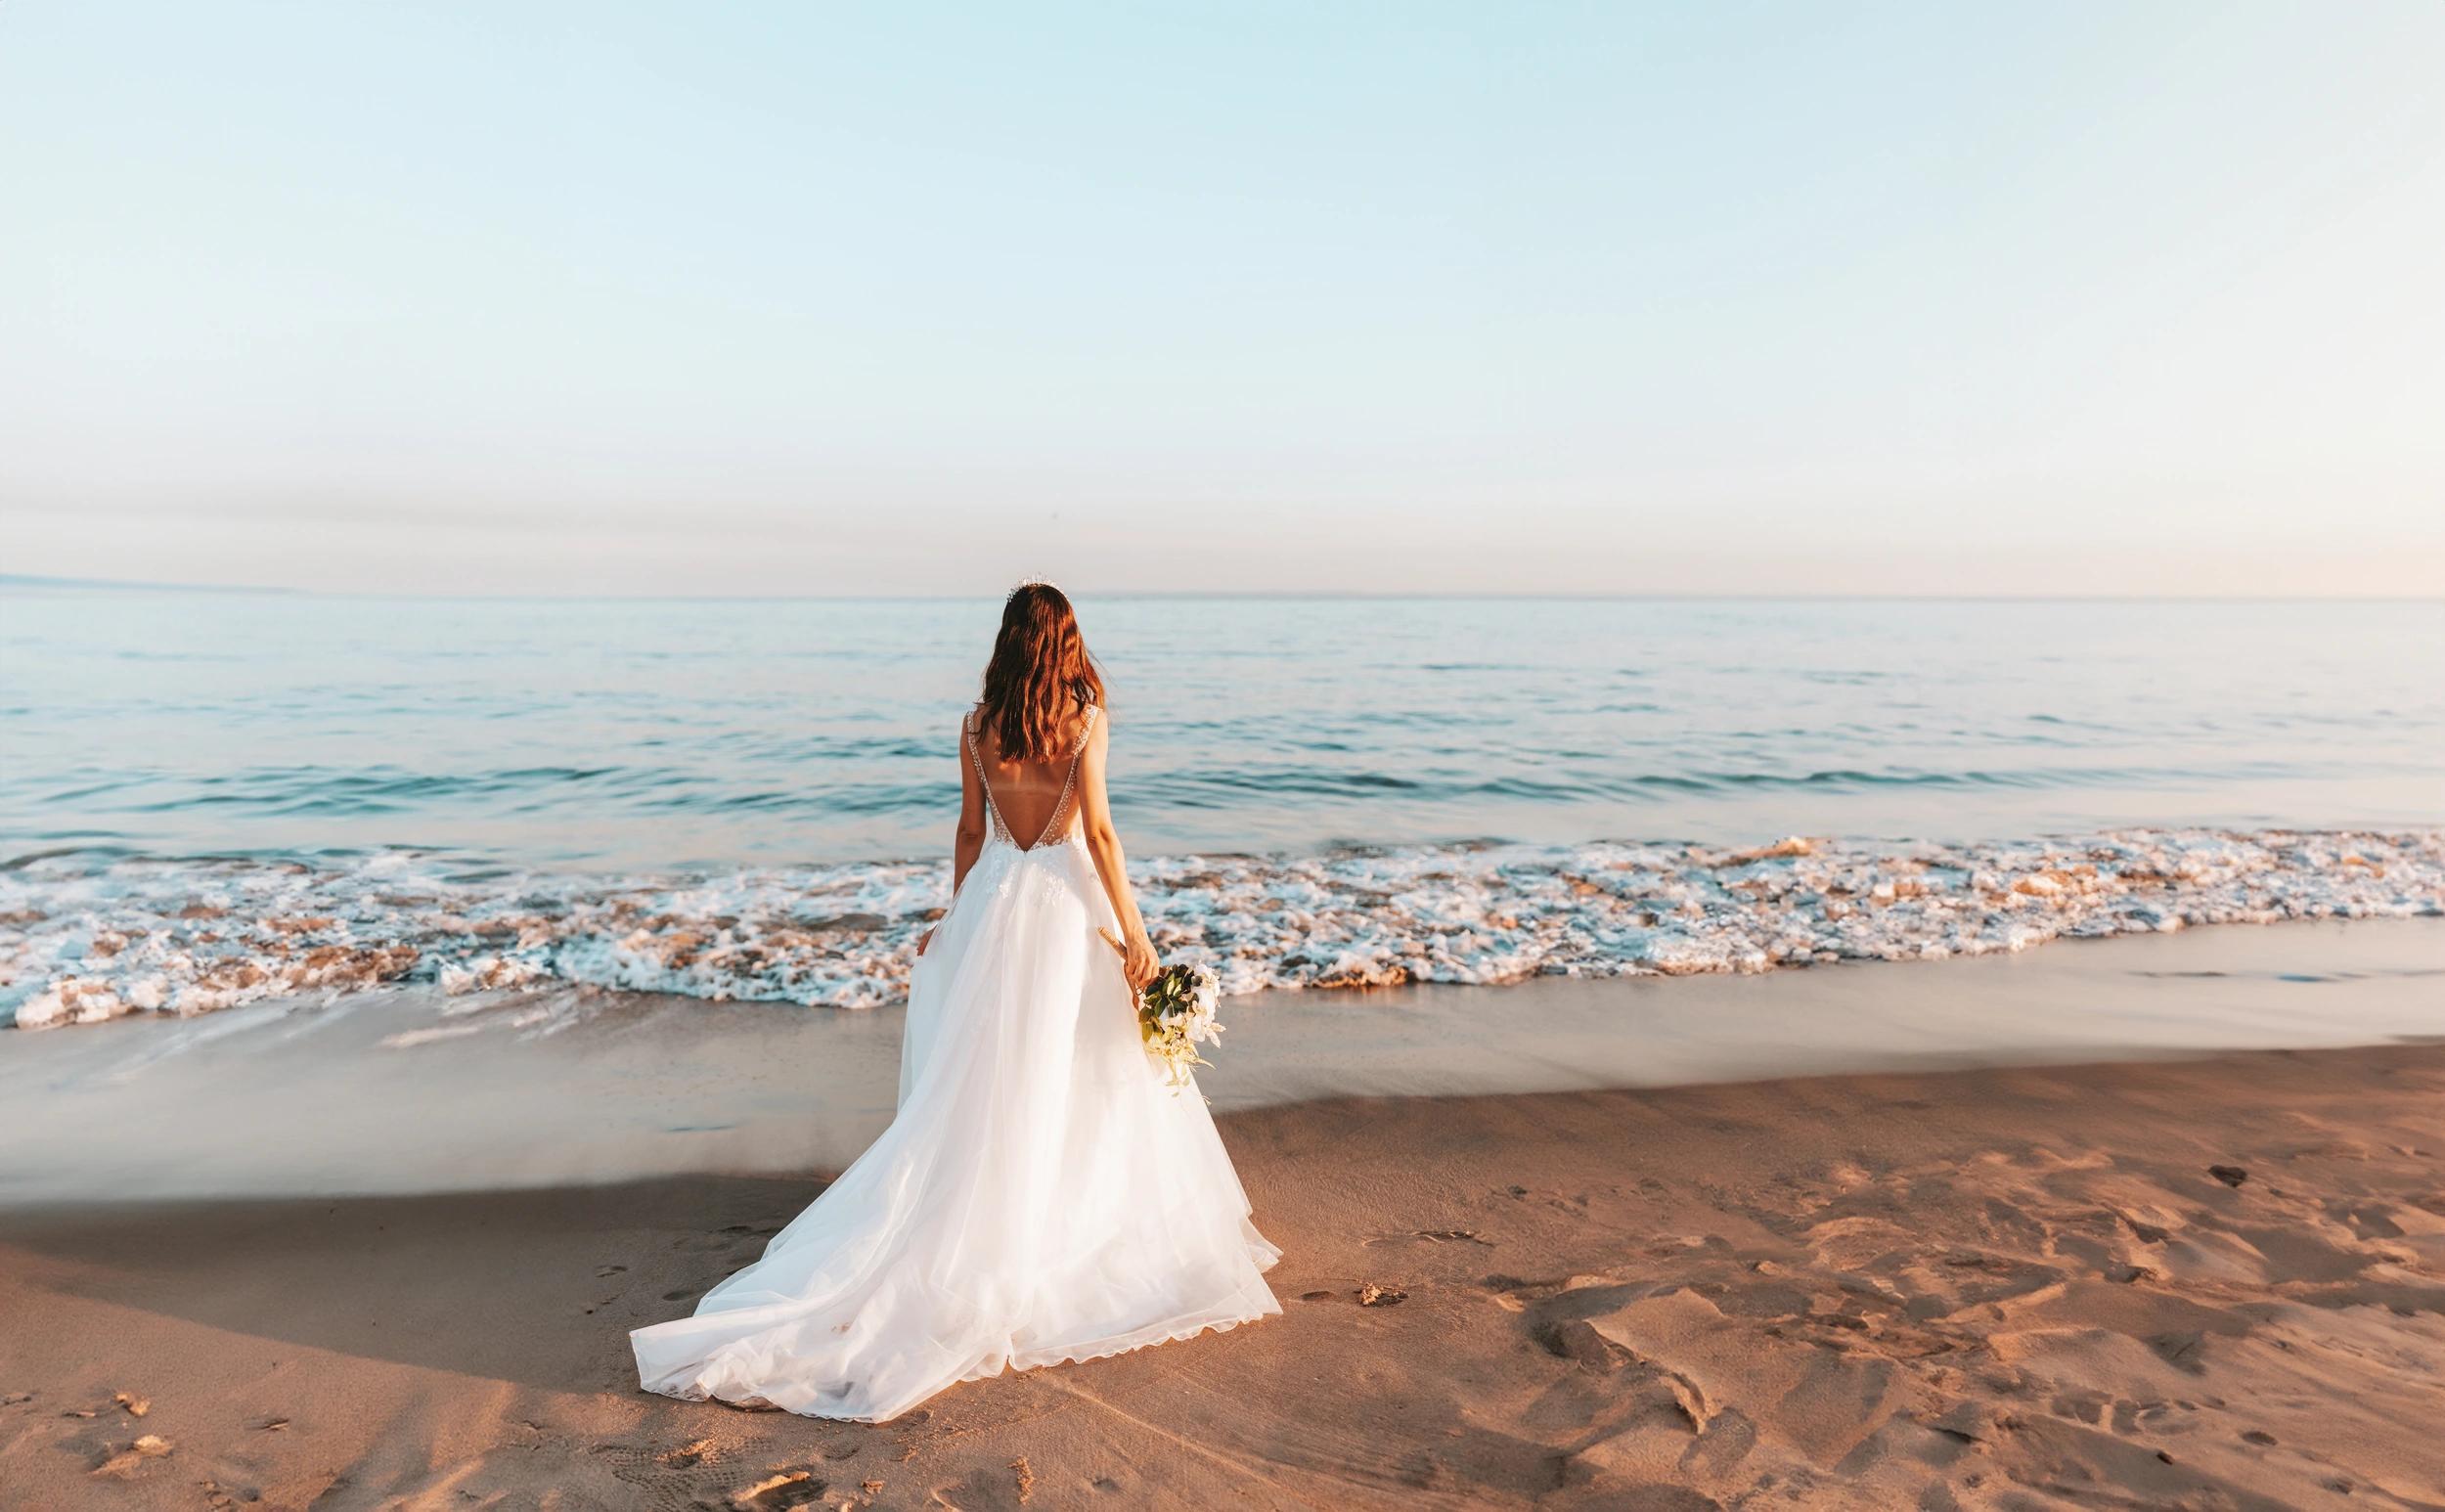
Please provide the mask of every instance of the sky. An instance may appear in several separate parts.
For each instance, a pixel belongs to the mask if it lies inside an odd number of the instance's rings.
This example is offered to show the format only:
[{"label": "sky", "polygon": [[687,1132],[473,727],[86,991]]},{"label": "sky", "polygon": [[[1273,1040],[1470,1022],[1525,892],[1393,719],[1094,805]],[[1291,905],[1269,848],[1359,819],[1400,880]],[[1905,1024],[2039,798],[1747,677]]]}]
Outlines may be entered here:
[{"label": "sky", "polygon": [[1037,574],[1081,591],[1654,594],[2435,595],[2445,587],[2445,4],[2395,3],[1388,4],[158,4],[13,0],[0,10],[0,573],[443,594],[977,594]]}]

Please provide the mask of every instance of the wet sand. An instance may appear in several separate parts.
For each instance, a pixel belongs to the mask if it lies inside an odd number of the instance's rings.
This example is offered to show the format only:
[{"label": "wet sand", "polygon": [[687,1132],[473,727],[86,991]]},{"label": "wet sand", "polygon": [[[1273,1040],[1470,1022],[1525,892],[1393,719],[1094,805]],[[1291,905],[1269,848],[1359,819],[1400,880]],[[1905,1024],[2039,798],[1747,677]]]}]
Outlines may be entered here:
[{"label": "wet sand", "polygon": [[[901,1029],[899,1011],[847,1012],[568,989],[452,999],[423,988],[250,1006],[182,1021],[133,1020],[38,1032],[0,1032],[0,1150],[29,1152],[0,1168],[0,1209],[108,1192],[117,1198],[409,1193],[550,1186],[690,1174],[790,1175],[840,1168],[877,1134],[892,1115]],[[1830,1074],[2195,1056],[2226,1050],[2372,1045],[2445,1029],[2445,919],[2216,928],[2051,946],[2027,953],[1919,963],[1839,965],[1758,975],[1596,981],[1546,977],[1509,988],[1419,987],[1364,992],[1267,994],[1224,1001],[1225,1042],[1200,1083],[1220,1113],[1341,1095],[1444,1095],[1667,1086]]]},{"label": "wet sand", "polygon": [[[532,1150],[501,1150],[486,1177],[573,1162],[562,1103],[624,1096],[689,1119],[736,1068],[719,1035],[616,1034],[593,1017],[530,1044],[507,1029],[359,1056],[252,1057],[345,1086],[280,1101],[281,1075],[211,1094],[212,1052],[159,1058],[77,1092],[76,1045],[43,1061],[63,1090],[36,1143],[9,1132],[20,1200],[0,1209],[0,1504],[45,1507],[1513,1506],[2428,1506],[2445,1492],[2445,1020],[2428,934],[2351,927],[2320,946],[2350,970],[2294,972],[2319,931],[2246,931],[2050,951],[2023,961],[1802,973],[1739,983],[1557,984],[1551,1015],[1612,1007],[1611,1034],[1514,1017],[1508,1061],[1462,1041],[1440,1062],[1383,1068],[1387,1081],[1592,1079],[1789,1054],[1822,1075],[1684,1086],[1271,1100],[1329,1071],[1336,1015],[1383,1012],[1409,1034],[1442,1033],[1435,1002],[1311,1001],[1312,1024],[1249,1015],[1221,1084],[1269,1067],[1290,1085],[1234,1087],[1222,1128],[1268,1234],[1283,1246],[1280,1319],[1146,1353],[956,1388],[901,1422],[869,1428],[651,1399],[633,1391],[624,1330],[684,1312],[822,1187],[812,1177],[735,1174],[434,1191],[437,1161],[511,1131],[513,1091],[538,1112]],[[152,1147],[173,1172],[224,1172],[264,1138],[255,1094],[321,1120],[289,1130],[289,1167],[360,1195],[188,1199],[106,1184],[118,1148],[82,1095],[187,1130],[191,1154]],[[2421,1040],[2431,1043],[2202,1055],[2204,1034],[2286,1033]],[[420,1134],[354,1063],[417,1066],[432,1097]],[[635,1137],[616,1099],[600,1108],[618,1163],[692,1135]],[[878,1019],[835,1041],[837,1077],[897,1037]],[[46,1162],[91,1182],[75,1202],[23,1193]],[[1942,1066],[1983,1054],[2011,1065],[1861,1072],[1845,1054]],[[401,1033],[373,1002],[315,1027]],[[753,1084],[758,1098],[806,1082],[785,1065]],[[2105,1023],[2125,1063],[2084,1065]],[[1996,1032],[2045,1001],[2044,1030]],[[1477,994],[1475,1023],[1511,994]]]}]

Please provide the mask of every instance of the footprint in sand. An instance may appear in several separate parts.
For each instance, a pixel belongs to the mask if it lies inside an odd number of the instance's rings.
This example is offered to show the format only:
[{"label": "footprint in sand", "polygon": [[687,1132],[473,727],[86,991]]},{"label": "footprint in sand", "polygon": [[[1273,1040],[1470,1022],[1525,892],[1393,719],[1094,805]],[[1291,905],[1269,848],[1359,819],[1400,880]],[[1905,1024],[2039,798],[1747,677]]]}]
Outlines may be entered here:
[{"label": "footprint in sand", "polygon": [[743,1512],[776,1512],[814,1504],[823,1495],[827,1483],[814,1478],[810,1471],[779,1473],[732,1492],[729,1505]]},{"label": "footprint in sand", "polygon": [[1380,1235],[1363,1241],[1366,1247],[1374,1247],[1388,1244],[1421,1242],[1432,1244],[1470,1243],[1493,1248],[1494,1242],[1475,1230],[1454,1227],[1438,1229],[1417,1229]]}]

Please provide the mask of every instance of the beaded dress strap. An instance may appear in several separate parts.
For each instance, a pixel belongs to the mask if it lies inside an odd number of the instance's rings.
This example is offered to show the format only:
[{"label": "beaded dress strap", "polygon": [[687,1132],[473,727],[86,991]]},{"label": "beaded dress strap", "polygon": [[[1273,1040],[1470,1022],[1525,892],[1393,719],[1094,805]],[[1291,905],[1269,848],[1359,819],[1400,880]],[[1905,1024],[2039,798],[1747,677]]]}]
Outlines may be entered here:
[{"label": "beaded dress strap", "polygon": [[1000,812],[982,763],[977,731],[978,716],[973,710],[962,720],[964,740],[988,809],[990,824],[996,837],[1016,844]]},{"label": "beaded dress strap", "polygon": [[1074,747],[1064,788],[1044,829],[1035,842],[1039,846],[1064,827],[1070,815],[1079,766],[1100,711],[1094,704],[1087,705],[1084,723]]}]

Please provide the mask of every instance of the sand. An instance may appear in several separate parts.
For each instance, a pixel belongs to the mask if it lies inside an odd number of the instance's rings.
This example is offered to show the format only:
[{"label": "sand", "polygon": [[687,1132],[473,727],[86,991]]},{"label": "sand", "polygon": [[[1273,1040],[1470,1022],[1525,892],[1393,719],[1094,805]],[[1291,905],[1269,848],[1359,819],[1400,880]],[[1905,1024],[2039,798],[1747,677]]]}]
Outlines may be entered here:
[{"label": "sand", "polygon": [[0,1485],[11,1507],[697,1507],[737,1505],[1709,1507],[1760,1499],[1819,1506],[2428,1506],[2445,1490],[2445,1046],[2406,1045],[2109,1066],[1841,1077],[1678,1089],[1311,1102],[1231,1114],[1224,1132],[1285,1262],[1274,1274],[1286,1316],[1149,1353],[958,1387],[900,1423],[869,1428],[648,1399],[631,1390],[623,1329],[683,1309],[816,1192],[810,1179],[706,1178],[535,1192],[35,1209],[8,1216],[0,1258]]},{"label": "sand", "polygon": [[[0,1046],[0,1508],[1634,1507],[2445,1506],[2445,932],[2432,924],[2233,931],[2049,950],[2024,958],[1671,983],[1557,983],[1490,992],[1283,1000],[1242,1016],[1214,1084],[1223,1131],[1281,1263],[1282,1318],[1128,1356],[957,1387],[894,1425],[839,1425],[636,1393],[624,1332],[683,1312],[822,1189],[818,1178],[737,1166],[854,1146],[882,1114],[871,1086],[897,1039],[894,1022],[623,999],[517,1029],[519,1005],[361,999],[241,1020],[67,1030]],[[491,1024],[384,1049],[394,1035]]]}]

